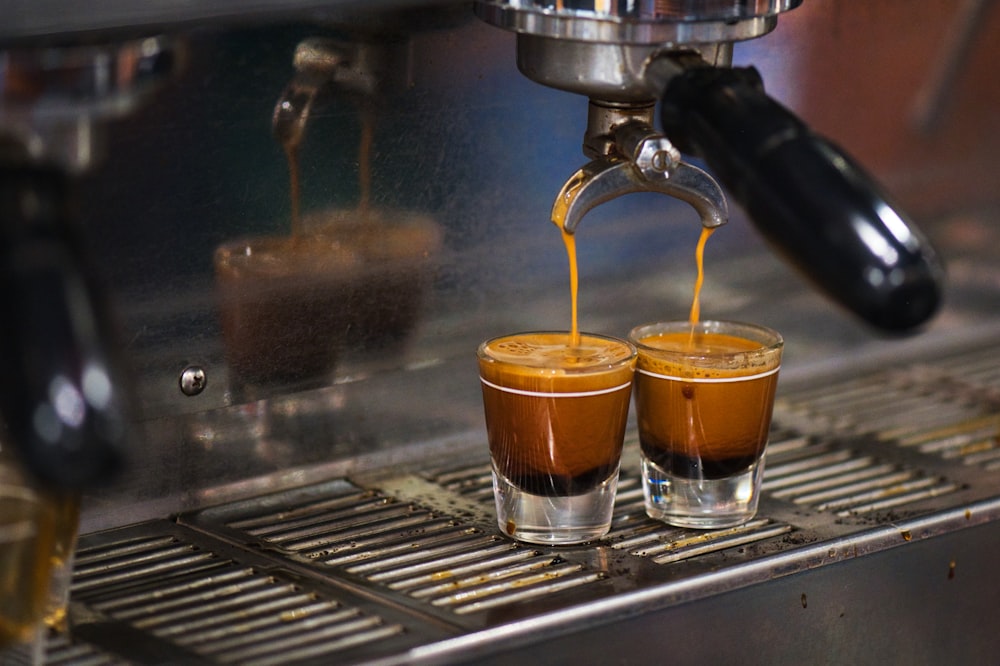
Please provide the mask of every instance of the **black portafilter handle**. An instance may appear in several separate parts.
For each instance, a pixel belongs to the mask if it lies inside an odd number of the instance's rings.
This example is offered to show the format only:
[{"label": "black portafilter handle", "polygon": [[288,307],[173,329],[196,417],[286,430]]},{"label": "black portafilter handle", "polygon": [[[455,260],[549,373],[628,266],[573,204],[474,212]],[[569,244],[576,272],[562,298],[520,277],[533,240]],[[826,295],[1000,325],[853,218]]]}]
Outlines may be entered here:
[{"label": "black portafilter handle", "polygon": [[801,120],[766,94],[761,77],[754,68],[721,68],[698,66],[683,70],[669,81],[663,96],[661,111],[664,134],[683,151],[701,156],[765,237],[826,293],[871,324],[887,331],[907,331],[929,320],[941,301],[943,273],[934,249],[903,213],[893,206],[872,179],[851,158],[831,142],[812,132]]},{"label": "black portafilter handle", "polygon": [[15,448],[26,468],[45,485],[62,490],[81,490],[108,482],[122,463],[126,425],[121,373],[110,345],[113,338],[106,307],[87,267],[83,245],[71,221],[71,178],[57,168],[0,164],[0,443]]}]

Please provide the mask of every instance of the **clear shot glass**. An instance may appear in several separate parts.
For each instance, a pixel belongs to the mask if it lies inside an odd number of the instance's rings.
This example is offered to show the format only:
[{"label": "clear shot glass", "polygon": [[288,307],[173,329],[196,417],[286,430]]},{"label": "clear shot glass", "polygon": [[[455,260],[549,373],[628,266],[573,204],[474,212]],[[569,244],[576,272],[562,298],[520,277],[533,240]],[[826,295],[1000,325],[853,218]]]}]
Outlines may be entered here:
[{"label": "clear shot glass", "polygon": [[610,527],[636,359],[635,347],[622,339],[583,333],[578,345],[571,345],[569,332],[533,332],[503,336],[483,342],[477,349],[492,467],[498,524],[502,532],[523,542],[554,545],[580,543],[604,536]]},{"label": "clear shot glass", "polygon": [[5,469],[0,469],[0,664],[44,664],[45,625],[43,621],[50,581],[50,558],[53,546],[53,522],[49,507],[33,489],[10,476]]},{"label": "clear shot glass", "polygon": [[737,526],[751,519],[757,512],[774,399],[784,340],[776,331],[753,324],[722,321],[702,321],[693,326],[687,321],[650,323],[634,328],[628,336],[639,352],[636,379],[636,402],[646,514],[676,526],[710,529]]}]

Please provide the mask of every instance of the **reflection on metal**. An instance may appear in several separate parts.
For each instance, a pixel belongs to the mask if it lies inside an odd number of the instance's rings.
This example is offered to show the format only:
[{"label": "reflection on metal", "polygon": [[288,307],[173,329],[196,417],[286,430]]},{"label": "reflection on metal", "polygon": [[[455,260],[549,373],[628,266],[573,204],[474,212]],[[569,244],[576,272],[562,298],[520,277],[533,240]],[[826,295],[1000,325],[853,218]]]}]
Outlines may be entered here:
[{"label": "reflection on metal", "polygon": [[937,537],[1000,520],[1000,498],[995,496],[1000,420],[995,414],[1000,356],[995,344],[910,365],[903,370],[877,371],[836,382],[818,382],[786,392],[777,402],[760,515],[738,528],[703,531],[674,528],[645,517],[640,481],[633,470],[638,454],[634,435],[627,443],[612,530],[592,545],[551,548],[527,546],[502,536],[494,523],[492,481],[486,455],[408,470],[373,470],[355,479],[339,478],[192,512],[173,522],[159,521],[83,536],[78,554],[71,612],[77,632],[71,644],[52,638],[49,656],[84,650],[113,659],[144,660],[125,637],[137,633],[178,658],[195,655],[210,663],[295,663],[321,658],[355,661],[416,659],[417,655],[461,660],[502,650],[512,638],[573,630],[574,625],[634,617],[637,608],[685,603]]},{"label": "reflection on metal", "polygon": [[699,2],[695,13],[688,2],[673,0],[632,3],[601,3],[588,0],[553,3],[546,0],[477,0],[475,8],[478,15],[492,24],[519,32],[570,40],[626,43],[699,43],[742,40],[758,37],[773,29],[779,13],[798,6],[802,0],[758,0],[754,2],[735,0],[711,0]]}]

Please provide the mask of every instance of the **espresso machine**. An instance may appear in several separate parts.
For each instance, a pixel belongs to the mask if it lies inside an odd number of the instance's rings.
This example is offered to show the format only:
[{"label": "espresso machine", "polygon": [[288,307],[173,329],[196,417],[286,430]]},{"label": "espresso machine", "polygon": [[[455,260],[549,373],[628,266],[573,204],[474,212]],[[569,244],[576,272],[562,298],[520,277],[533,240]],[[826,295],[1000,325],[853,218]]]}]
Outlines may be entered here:
[{"label": "espresso machine", "polygon": [[[600,2],[594,0],[340,1],[77,3],[47,0],[8,6],[0,30],[0,339],[3,364],[0,446],[14,449],[41,484],[84,493],[67,631],[49,635],[48,663],[476,663],[670,660],[677,663],[901,660],[988,663],[998,646],[986,622],[998,606],[990,555],[1000,544],[999,252],[994,67],[1000,16],[981,0],[931,3],[919,20],[894,0],[849,9],[816,0]],[[759,516],[737,529],[694,531],[668,527],[644,516],[635,430],[628,433],[611,533],[585,546],[539,547],[513,542],[497,531],[474,347],[495,334],[568,325],[565,254],[554,222],[579,239],[582,327],[619,336],[637,323],[688,314],[698,231],[710,226],[702,307],[706,316],[756,321],[779,329],[787,340]],[[259,279],[244,278],[261,239],[284,243],[299,216],[323,242]],[[360,210],[387,224],[375,236],[352,219]],[[221,248],[239,261],[220,270]]]}]

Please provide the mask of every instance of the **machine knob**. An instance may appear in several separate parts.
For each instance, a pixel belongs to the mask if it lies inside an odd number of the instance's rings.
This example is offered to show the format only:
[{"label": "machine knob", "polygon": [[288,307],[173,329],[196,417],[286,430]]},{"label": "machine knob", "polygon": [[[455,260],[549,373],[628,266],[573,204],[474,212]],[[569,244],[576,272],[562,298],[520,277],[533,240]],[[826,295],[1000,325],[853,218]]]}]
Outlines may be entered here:
[{"label": "machine knob", "polygon": [[826,293],[873,325],[892,332],[913,329],[928,320],[939,307],[944,273],[933,248],[906,216],[893,206],[868,174],[836,145],[811,131],[801,120],[767,95],[756,69],[700,66],[685,69],[669,80],[662,98],[661,116],[665,135],[683,151],[701,156],[767,239]]}]

